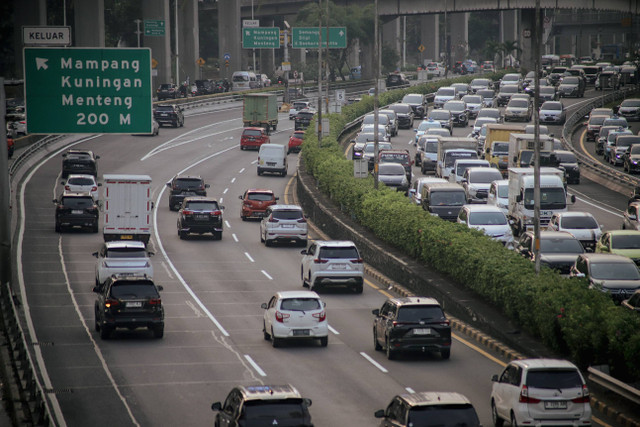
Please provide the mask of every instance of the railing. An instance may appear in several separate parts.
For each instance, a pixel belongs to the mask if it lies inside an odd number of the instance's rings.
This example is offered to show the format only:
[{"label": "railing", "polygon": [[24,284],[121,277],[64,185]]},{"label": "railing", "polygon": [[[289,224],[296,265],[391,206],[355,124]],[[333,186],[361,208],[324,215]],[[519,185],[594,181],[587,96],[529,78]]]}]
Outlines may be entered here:
[{"label": "railing", "polygon": [[640,405],[640,390],[632,387],[625,383],[614,378],[594,367],[589,367],[588,370],[589,374],[588,379],[610,391],[637,405]]}]

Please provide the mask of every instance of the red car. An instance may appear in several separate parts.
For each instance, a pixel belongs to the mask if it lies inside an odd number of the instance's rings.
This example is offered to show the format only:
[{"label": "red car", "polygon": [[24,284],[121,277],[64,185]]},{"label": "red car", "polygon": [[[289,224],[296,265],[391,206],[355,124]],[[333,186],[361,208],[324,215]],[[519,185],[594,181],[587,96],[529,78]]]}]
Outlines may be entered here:
[{"label": "red car", "polygon": [[9,136],[7,136],[8,152],[8,158],[11,158],[14,152],[14,150],[15,144],[13,138]]},{"label": "red car", "polygon": [[270,143],[270,138],[267,133],[266,129],[259,127],[246,127],[243,131],[241,138],[240,148],[243,150],[250,148],[259,149],[261,145],[266,143]]},{"label": "red car", "polygon": [[268,206],[276,204],[279,198],[274,195],[273,191],[266,189],[247,189],[244,194],[239,197],[242,201],[240,216],[243,221],[249,218],[262,218],[264,215]]},{"label": "red car", "polygon": [[294,132],[291,136],[288,143],[288,149],[287,153],[296,152],[300,152],[302,143],[303,143],[305,131],[301,130],[297,130],[299,131],[294,131]]}]

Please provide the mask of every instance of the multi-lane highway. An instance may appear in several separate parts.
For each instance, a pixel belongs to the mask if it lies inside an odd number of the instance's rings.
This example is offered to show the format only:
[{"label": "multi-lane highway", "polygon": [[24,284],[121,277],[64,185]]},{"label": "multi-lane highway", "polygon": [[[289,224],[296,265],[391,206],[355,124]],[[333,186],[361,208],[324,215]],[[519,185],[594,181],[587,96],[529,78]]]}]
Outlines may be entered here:
[{"label": "multi-lane highway", "polygon": [[[240,151],[241,105],[228,104],[213,111],[193,110],[186,117],[184,129],[162,128],[158,137],[110,136],[104,135],[68,138],[41,158],[16,189],[18,214],[18,285],[36,359],[41,369],[57,422],[71,426],[102,425],[211,425],[214,418],[210,403],[223,400],[236,384],[292,384],[314,402],[310,409],[315,426],[369,426],[378,424],[372,413],[386,406],[395,394],[416,391],[458,391],[471,399],[483,425],[492,425],[489,403],[492,374],[500,372],[505,360],[456,333],[450,360],[442,360],[438,354],[402,357],[391,362],[373,349],[371,309],[378,308],[390,294],[369,278],[363,295],[323,293],[330,327],[329,346],[301,342],[274,349],[262,336],[262,304],[277,291],[301,289],[299,247],[276,246],[268,248],[260,243],[258,222],[241,222],[239,196],[248,188],[272,188],[283,202],[294,202],[291,186],[297,155],[289,154],[289,176],[256,176],[256,152]],[[160,341],[144,330],[120,331],[104,342],[94,330],[94,253],[102,241],[101,233],[54,232],[54,207],[51,200],[61,193],[61,152],[71,146],[89,149],[100,155],[99,173],[149,174],[153,180],[155,230],[151,243],[156,283],[163,286],[162,299],[166,313],[164,338]],[[221,242],[202,236],[180,241],[176,229],[176,212],[169,210],[165,183],[179,173],[202,176],[210,186],[208,194],[218,198],[224,206],[225,229]],[[604,228],[620,228],[620,212],[626,205],[626,198],[586,179],[568,190],[579,198],[573,209],[593,211]],[[279,130],[271,136],[272,142],[286,144],[294,128],[287,114],[280,114]],[[412,149],[413,131],[406,130],[393,139],[393,145]],[[456,128],[455,134],[467,135],[470,128]],[[563,100],[569,104],[586,100]],[[560,127],[551,131],[560,136]]]}]

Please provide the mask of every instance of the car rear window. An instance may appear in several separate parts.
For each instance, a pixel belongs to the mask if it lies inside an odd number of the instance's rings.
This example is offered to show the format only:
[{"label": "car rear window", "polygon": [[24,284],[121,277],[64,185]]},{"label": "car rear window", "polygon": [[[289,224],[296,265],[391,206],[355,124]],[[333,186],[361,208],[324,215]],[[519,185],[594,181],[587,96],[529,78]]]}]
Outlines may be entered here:
[{"label": "car rear window", "polygon": [[197,211],[214,211],[219,209],[217,202],[205,201],[189,201],[185,207],[187,209]]},{"label": "car rear window", "polygon": [[612,248],[617,249],[640,249],[640,236],[636,235],[616,235],[611,237]]},{"label": "car rear window", "polygon": [[541,242],[540,252],[545,254],[554,253],[583,253],[584,250],[580,243],[577,239],[566,239],[548,238],[546,239],[542,238],[540,242]]},{"label": "car rear window", "polygon": [[303,216],[302,212],[299,210],[275,210],[272,214],[273,218],[281,220],[296,220],[302,218]]},{"label": "car rear window", "polygon": [[93,206],[93,199],[89,197],[63,197],[63,203],[64,207],[74,209],[84,209]]},{"label": "car rear window", "polygon": [[573,229],[594,229],[599,227],[594,217],[589,216],[562,216],[560,222],[562,228]]},{"label": "car rear window", "polygon": [[281,300],[280,308],[281,310],[298,311],[303,311],[319,309],[321,308],[321,302],[316,298],[289,298]]},{"label": "car rear window", "polygon": [[93,180],[89,178],[79,177],[75,177],[77,178],[70,178],[67,180],[67,184],[74,185],[80,185],[85,186],[94,184],[94,180]]},{"label": "car rear window", "polygon": [[302,422],[306,416],[306,410],[302,403],[302,399],[287,399],[285,400],[252,400],[244,402],[244,415],[242,418],[247,422],[246,426],[270,425],[276,422],[286,425],[293,425],[286,421],[294,421],[302,426]]},{"label": "car rear window", "polygon": [[258,130],[244,130],[243,132],[243,136],[260,136],[262,135],[262,131]]},{"label": "car rear window", "polygon": [[355,259],[359,258],[358,252],[356,248],[352,246],[353,247],[321,247],[319,253],[319,258],[338,259]]},{"label": "car rear window", "polygon": [[446,318],[441,308],[442,307],[431,305],[422,306],[414,305],[399,308],[397,319],[399,321],[415,322],[424,321],[434,321]]},{"label": "car rear window", "polygon": [[383,152],[379,154],[380,156],[380,160],[386,162],[396,163],[403,164],[408,164],[410,161],[410,157],[408,153],[395,153]]},{"label": "car rear window", "polygon": [[72,161],[75,162],[82,161],[87,162],[92,160],[90,154],[76,153],[71,154],[71,153],[67,155],[66,160]]},{"label": "car rear window", "polygon": [[200,189],[202,186],[202,181],[199,179],[190,179],[182,178],[174,181],[174,188],[179,189]]},{"label": "car rear window", "polygon": [[112,248],[107,250],[107,258],[145,258],[147,255],[146,250],[141,248]]},{"label": "car rear window", "polygon": [[530,387],[549,389],[581,388],[583,384],[579,373],[574,369],[560,370],[562,369],[542,370],[530,370],[527,374],[526,385]]},{"label": "car rear window", "polygon": [[156,111],[161,112],[172,112],[174,111],[173,106],[167,105],[164,106],[160,105],[156,107]]},{"label": "car rear window", "polygon": [[167,90],[172,88],[172,85],[170,84],[161,84],[160,87],[161,90]]},{"label": "car rear window", "polygon": [[476,412],[471,404],[452,404],[450,405],[436,405],[416,406],[410,410],[409,415],[408,425],[427,427],[448,427],[453,426],[476,427],[481,426]]},{"label": "car rear window", "polygon": [[501,212],[471,212],[469,219],[469,225],[506,225],[507,221],[506,216]]},{"label": "car rear window", "polygon": [[272,193],[264,193],[252,192],[247,195],[248,200],[259,201],[269,201],[273,200],[273,196],[274,197]]},{"label": "car rear window", "polygon": [[111,289],[111,296],[118,299],[125,298],[157,298],[159,295],[156,288],[152,282],[144,281],[137,283],[113,282]]}]

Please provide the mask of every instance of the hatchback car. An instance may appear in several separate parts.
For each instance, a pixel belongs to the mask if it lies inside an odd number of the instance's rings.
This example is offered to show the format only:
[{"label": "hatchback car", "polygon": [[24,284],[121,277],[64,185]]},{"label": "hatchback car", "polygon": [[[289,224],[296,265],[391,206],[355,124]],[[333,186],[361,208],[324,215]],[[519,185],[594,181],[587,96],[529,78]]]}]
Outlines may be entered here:
[{"label": "hatchback car", "polygon": [[404,74],[400,73],[389,73],[386,79],[386,87],[406,86],[410,84],[409,81]]},{"label": "hatchback car", "polygon": [[268,134],[267,130],[261,127],[247,127],[244,128],[241,136],[240,147],[241,150],[253,149],[258,150],[261,145],[264,144],[270,143],[270,138]]},{"label": "hatchback car", "polygon": [[610,230],[603,233],[597,242],[595,252],[600,253],[611,253],[625,256],[632,259],[636,264],[640,265],[640,231],[634,230],[626,230]]},{"label": "hatchback car", "polygon": [[240,217],[244,221],[250,218],[262,218],[265,214],[267,207],[276,204],[280,197],[275,196],[273,190],[263,189],[248,189],[238,198],[242,201],[240,213]]},{"label": "hatchback car", "polygon": [[[540,231],[539,255],[541,264],[555,270],[564,275],[570,274],[571,269],[579,255],[585,252],[584,248],[578,239],[568,232],[560,231]],[[532,261],[535,261],[535,234],[533,230],[529,230],[522,234],[515,250]]]},{"label": "hatchback car", "polygon": [[284,339],[318,339],[321,346],[326,347],[328,343],[328,325],[325,309],[326,305],[315,291],[283,291],[277,293],[270,298],[269,302],[261,305],[264,310],[263,321],[263,334],[265,340],[271,340],[273,347],[278,347]]},{"label": "hatchback car", "polygon": [[632,174],[640,172],[640,144],[633,144],[629,149],[623,156],[623,168],[626,173]]},{"label": "hatchback car", "polygon": [[97,160],[101,157],[96,155],[92,151],[71,149],[62,154],[63,159],[62,164],[62,178],[65,179],[71,174],[89,174],[97,177],[98,173]]},{"label": "hatchback car", "polygon": [[398,128],[405,129],[410,129],[413,127],[414,117],[413,111],[410,105],[400,103],[396,103],[389,106],[388,108],[396,112],[398,123]]},{"label": "hatchback car", "polygon": [[597,222],[594,216],[588,212],[566,211],[568,212],[557,212],[552,215],[547,227],[549,231],[563,231],[568,232],[578,239],[586,250],[594,252],[596,243],[602,233],[601,227]]},{"label": "hatchback car", "polygon": [[513,94],[519,93],[518,87],[514,85],[507,85],[501,87],[496,97],[496,104],[499,108],[507,105],[510,99]]},{"label": "hatchback car", "polygon": [[564,360],[542,359],[523,359],[511,361],[500,374],[492,377],[491,407],[494,426],[501,427],[505,420],[513,425],[564,425],[577,427],[591,425],[591,417],[590,396],[585,380],[580,371],[573,363]]},{"label": "hatchback car", "polygon": [[501,242],[504,246],[513,245],[514,239],[511,227],[504,212],[499,208],[495,206],[483,205],[466,205],[459,211],[457,222],[465,225],[471,228],[479,230],[494,240]]},{"label": "hatchback car", "polygon": [[479,95],[467,94],[460,99],[465,102],[467,107],[468,114],[470,119],[476,118],[479,111],[483,106],[483,98]]},{"label": "hatchback car", "polygon": [[586,82],[582,78],[575,76],[564,76],[561,81],[557,88],[558,93],[560,97],[583,97],[585,92]]},{"label": "hatchback car", "polygon": [[65,191],[58,199],[54,199],[53,202],[56,206],[55,215],[55,231],[60,232],[68,228],[88,228],[92,233],[97,233],[99,229],[99,210],[98,206],[89,192],[75,192]]},{"label": "hatchback car", "polygon": [[424,95],[418,94],[412,93],[414,94],[408,94],[403,97],[401,103],[407,104],[411,106],[415,117],[425,118],[424,117],[427,109]]},{"label": "hatchback car", "polygon": [[153,276],[153,267],[149,258],[155,254],[147,250],[145,243],[138,241],[126,241],[117,240],[103,243],[99,251],[93,253],[92,255],[97,258],[95,269],[95,283],[98,286],[105,282],[107,278],[114,274],[127,275],[145,275],[151,279]]},{"label": "hatchback car", "polygon": [[178,88],[175,84],[171,83],[165,83],[160,85],[156,91],[156,94],[159,102],[166,99],[174,99],[178,98],[179,94]]},{"label": "hatchback car", "polygon": [[73,174],[68,176],[66,181],[62,181],[60,185],[64,185],[64,190],[72,192],[86,192],[90,193],[94,200],[98,201],[99,197],[98,187],[103,184],[97,183],[95,176],[87,174]]},{"label": "hatchback car", "polygon": [[519,99],[510,99],[506,106],[504,113],[504,121],[521,121],[528,122],[531,120],[532,112],[531,104],[529,100]]},{"label": "hatchback car", "polygon": [[611,116],[605,115],[591,115],[586,123],[587,130],[586,133],[586,137],[587,141],[594,141],[598,138],[600,129],[604,121]]},{"label": "hatchback car", "polygon": [[625,117],[629,121],[636,121],[640,120],[640,99],[636,98],[624,100],[621,104],[617,106],[617,112],[620,116]]},{"label": "hatchback car", "polygon": [[619,303],[624,300],[630,298],[632,294],[640,288],[640,272],[634,262],[627,257],[621,255],[597,253],[580,255],[571,269],[570,277],[582,277],[588,279],[590,288],[606,293],[610,294],[615,303]]},{"label": "hatchback car", "polygon": [[554,101],[558,100],[558,95],[557,90],[555,86],[541,86],[539,89],[539,94],[540,100],[544,102],[549,101]]},{"label": "hatchback car", "polygon": [[169,194],[169,206],[170,210],[178,210],[180,207],[184,198],[190,196],[206,196],[207,194],[206,189],[209,188],[209,184],[205,184],[203,179],[199,176],[183,175],[176,175],[173,179],[165,184],[170,189]]},{"label": "hatchback car", "polygon": [[304,136],[305,132],[298,130],[293,133],[288,141],[288,145],[287,154],[294,152],[300,152],[301,150],[302,144],[304,140]]},{"label": "hatchback car", "polygon": [[520,92],[522,89],[523,79],[521,74],[517,73],[509,73],[504,75],[500,81],[500,88],[502,89],[503,87],[512,85],[517,87]]},{"label": "hatchback car", "polygon": [[307,250],[302,250],[301,272],[302,284],[312,290],[318,290],[330,286],[347,287],[356,293],[363,293],[364,271],[363,260],[354,242],[350,241],[314,241]]},{"label": "hatchback car", "polygon": [[476,427],[481,427],[477,413],[468,398],[458,392],[420,392],[416,393],[396,395],[386,409],[381,409],[375,412],[374,417],[383,419],[379,427],[399,427],[422,426],[457,427],[455,426]]},{"label": "hatchback car", "polygon": [[180,239],[184,239],[190,234],[200,234],[211,233],[215,240],[221,240],[223,231],[223,214],[224,206],[218,204],[218,202],[215,198],[200,196],[189,196],[184,199],[178,213],[177,226],[178,235]]},{"label": "hatchback car", "polygon": [[401,297],[388,299],[380,309],[371,310],[375,317],[373,323],[373,338],[375,351],[385,350],[387,358],[392,361],[398,353],[405,351],[419,352],[432,351],[438,351],[443,359],[449,359],[451,350],[451,328],[450,323],[437,300],[433,298],[423,297]]},{"label": "hatchback car", "polygon": [[490,186],[489,191],[487,198],[487,206],[495,206],[501,209],[502,212],[506,214],[508,213],[509,200],[508,201],[509,180],[497,180],[492,182]]},{"label": "hatchback car", "polygon": [[465,189],[468,204],[469,203],[486,203],[489,189],[491,182],[502,179],[502,174],[498,169],[490,167],[473,167],[466,170],[463,175],[462,184]]},{"label": "hatchback car", "polygon": [[440,87],[437,91],[434,98],[433,104],[433,108],[440,108],[448,101],[456,99],[456,89],[452,87]]},{"label": "hatchback car", "polygon": [[476,120],[483,118],[491,118],[495,119],[497,123],[501,123],[503,120],[501,112],[498,108],[491,108],[485,107],[480,110],[477,115]]},{"label": "hatchback car", "polygon": [[566,117],[566,111],[562,103],[558,101],[546,101],[541,105],[539,112],[539,117],[540,123],[548,123],[561,125],[565,123]]},{"label": "hatchback car", "polygon": [[260,240],[266,246],[270,246],[275,242],[294,242],[301,246],[306,246],[308,237],[308,226],[306,218],[300,206],[294,205],[282,205],[277,204],[267,207],[265,214],[260,224]]}]

